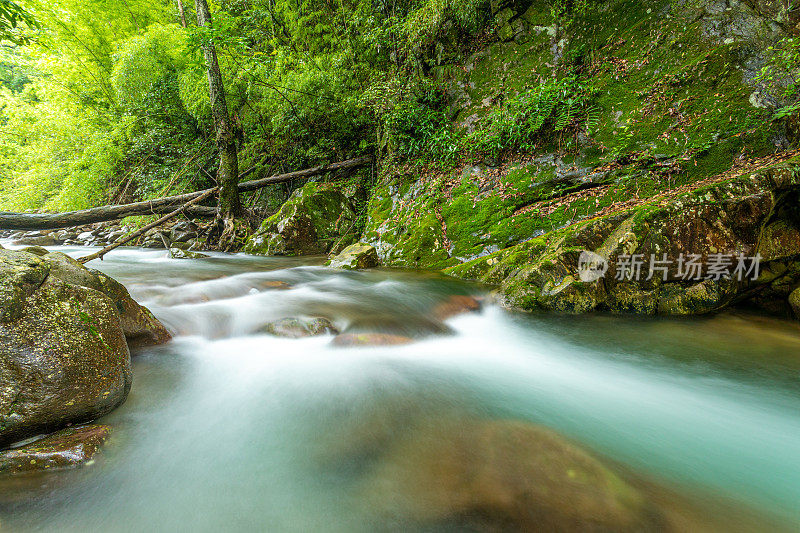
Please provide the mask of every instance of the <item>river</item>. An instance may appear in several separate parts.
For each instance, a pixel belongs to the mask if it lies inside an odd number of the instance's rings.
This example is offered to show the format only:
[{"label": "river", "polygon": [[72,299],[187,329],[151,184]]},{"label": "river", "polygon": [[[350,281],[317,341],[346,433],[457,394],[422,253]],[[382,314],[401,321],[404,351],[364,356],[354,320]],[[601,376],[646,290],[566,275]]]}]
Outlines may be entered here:
[{"label": "river", "polygon": [[[599,316],[567,317],[518,314],[487,304],[480,313],[463,314],[439,324],[430,311],[453,294],[483,297],[487,289],[428,273],[393,271],[345,272],[322,268],[320,260],[215,255],[201,260],[170,260],[163,250],[122,249],[91,265],[125,283],[135,298],[150,308],[177,336],[169,345],[134,353],[134,385],[126,404],[101,421],[116,429],[96,464],[70,473],[44,476],[0,498],[0,523],[14,531],[371,531],[414,530],[385,516],[369,494],[364,465],[339,460],[368,425],[391,428],[390,439],[407,426],[396,418],[464,417],[522,420],[552,428],[624,473],[669,512],[703,522],[708,530],[790,530],[800,526],[800,325],[736,312],[710,318],[674,319]],[[420,338],[411,345],[363,348],[333,347],[330,335],[292,341],[258,333],[269,320],[303,315],[328,317],[340,330],[383,331]],[[57,248],[79,257],[87,249]]]}]

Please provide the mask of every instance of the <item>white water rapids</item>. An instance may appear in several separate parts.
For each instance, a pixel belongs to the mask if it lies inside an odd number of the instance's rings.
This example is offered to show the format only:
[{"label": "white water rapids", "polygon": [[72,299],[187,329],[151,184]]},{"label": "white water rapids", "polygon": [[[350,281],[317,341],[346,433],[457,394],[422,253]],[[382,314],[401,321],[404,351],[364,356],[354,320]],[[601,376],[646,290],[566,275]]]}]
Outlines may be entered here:
[{"label": "white water rapids", "polygon": [[[123,249],[92,265],[122,282],[177,335],[171,344],[134,354],[134,386],[126,404],[101,421],[116,428],[98,463],[54,480],[43,479],[32,497],[0,500],[0,522],[14,531],[356,531],[400,530],[363,502],[359,464],[339,464],[332,459],[366,420],[380,422],[400,409],[423,416],[436,413],[523,420],[548,426],[625,470],[690,500],[704,512],[724,515],[736,507],[800,528],[800,329],[796,324],[738,315],[689,320],[598,317],[576,318],[513,314],[490,305],[481,312],[447,319],[448,334],[430,311],[451,294],[481,295],[484,289],[434,275],[405,272],[341,272],[291,259],[217,255],[204,260],[169,260],[163,251]],[[392,347],[336,348],[328,336],[296,340],[275,338],[258,332],[268,321],[293,316],[324,316],[344,331],[383,331],[420,338],[413,344]],[[86,249],[61,248],[76,256]]]}]

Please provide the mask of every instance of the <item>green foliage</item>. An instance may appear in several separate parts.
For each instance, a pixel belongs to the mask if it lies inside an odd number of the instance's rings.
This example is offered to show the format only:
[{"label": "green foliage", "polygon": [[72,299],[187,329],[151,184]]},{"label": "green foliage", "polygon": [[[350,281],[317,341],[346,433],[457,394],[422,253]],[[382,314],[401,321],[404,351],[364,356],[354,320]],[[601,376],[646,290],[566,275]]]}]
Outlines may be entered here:
[{"label": "green foliage", "polygon": [[390,148],[394,155],[406,158],[420,157],[427,161],[451,161],[458,153],[458,139],[444,110],[446,105],[446,96],[442,89],[429,87],[412,98],[403,100],[386,115],[385,120]]},{"label": "green foliage", "polygon": [[33,16],[19,5],[11,0],[0,0],[0,41],[7,40],[17,44],[28,42],[29,37],[22,32],[20,24],[29,27],[36,27],[37,23]]},{"label": "green foliage", "polygon": [[478,153],[496,157],[506,150],[531,150],[550,135],[581,124],[590,129],[596,126],[598,115],[596,108],[590,105],[593,92],[591,85],[572,75],[559,80],[550,79],[509,98],[485,117],[479,128],[468,137],[468,143]]},{"label": "green foliage", "polygon": [[490,22],[490,16],[489,2],[485,0],[426,0],[417,4],[403,21],[399,22],[395,29],[403,41],[402,50],[406,56],[417,59],[433,51],[437,42],[449,39],[462,43],[488,26]]},{"label": "green foliage", "polygon": [[775,118],[778,119],[794,115],[800,112],[800,38],[792,37],[783,38],[777,45],[768,48],[769,60],[758,76],[758,81],[765,83],[772,93],[783,102],[775,114]]},{"label": "green foliage", "polygon": [[[153,24],[143,34],[132,37],[118,44],[119,50],[115,55],[111,79],[119,105],[128,113],[135,116],[171,123],[187,121],[190,117],[184,106],[181,96],[180,82],[189,64],[188,52],[185,33],[176,25]],[[194,80],[183,80],[193,84]]]}]

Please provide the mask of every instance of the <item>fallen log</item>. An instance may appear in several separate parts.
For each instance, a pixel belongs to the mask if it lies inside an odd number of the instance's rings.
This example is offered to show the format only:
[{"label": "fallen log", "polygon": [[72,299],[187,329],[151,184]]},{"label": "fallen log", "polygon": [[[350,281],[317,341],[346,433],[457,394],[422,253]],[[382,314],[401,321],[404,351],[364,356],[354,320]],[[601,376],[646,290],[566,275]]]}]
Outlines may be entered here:
[{"label": "fallen log", "polygon": [[[42,230],[57,229],[122,219],[126,217],[170,213],[175,209],[214,189],[205,190],[129,204],[106,206],[78,211],[54,214],[18,213],[0,212],[0,230]],[[238,187],[239,192],[249,192],[273,184],[312,177],[329,172],[358,168],[370,164],[371,158],[363,157],[273,176],[257,180],[240,183]],[[216,208],[193,206],[186,211],[187,215],[207,217],[215,216]]]},{"label": "fallen log", "polygon": [[77,259],[77,261],[83,264],[90,261],[98,258],[102,259],[104,255],[118,247],[139,237],[148,231],[165,223],[181,214],[189,207],[202,201],[213,194],[219,191],[217,188],[204,191],[201,195],[191,200],[184,205],[153,222],[128,235],[124,236],[110,245],[92,254]]}]

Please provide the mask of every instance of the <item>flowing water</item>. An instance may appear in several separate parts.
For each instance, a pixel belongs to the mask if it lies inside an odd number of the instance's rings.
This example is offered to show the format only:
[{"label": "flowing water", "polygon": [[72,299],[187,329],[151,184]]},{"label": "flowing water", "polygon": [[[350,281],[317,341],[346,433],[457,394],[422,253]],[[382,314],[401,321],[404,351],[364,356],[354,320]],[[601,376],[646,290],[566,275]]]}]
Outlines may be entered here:
[{"label": "flowing water", "polygon": [[[522,420],[552,428],[602,458],[640,487],[654,502],[686,524],[704,523],[708,530],[768,530],[800,528],[800,329],[797,324],[737,314],[695,320],[534,316],[506,312],[488,303],[481,312],[456,316],[441,324],[431,311],[452,294],[482,296],[485,289],[431,274],[392,271],[344,272],[319,267],[319,261],[218,255],[202,260],[169,260],[163,251],[123,249],[92,265],[120,280],[176,334],[171,344],[133,354],[134,386],[126,404],[102,420],[116,429],[96,464],[70,473],[49,474],[19,487],[0,486],[0,528],[15,531],[367,531],[414,529],[386,517],[372,495],[369,461],[350,460],[352,450],[382,431],[392,440],[413,429],[413,418],[461,417]],[[420,338],[411,345],[363,348],[336,348],[329,336],[292,340],[262,335],[258,330],[271,320],[297,316],[324,316],[344,331],[381,331]],[[86,249],[60,248],[74,255],[85,255]]]}]

